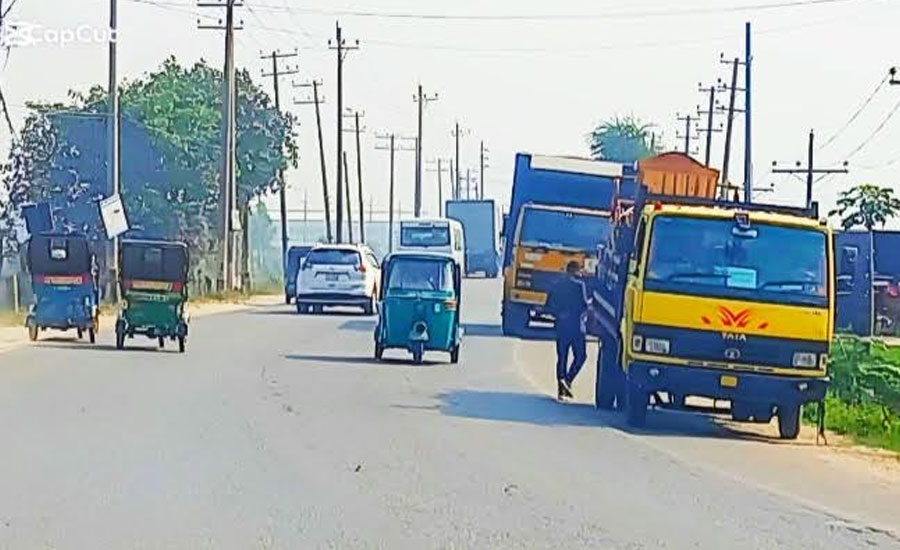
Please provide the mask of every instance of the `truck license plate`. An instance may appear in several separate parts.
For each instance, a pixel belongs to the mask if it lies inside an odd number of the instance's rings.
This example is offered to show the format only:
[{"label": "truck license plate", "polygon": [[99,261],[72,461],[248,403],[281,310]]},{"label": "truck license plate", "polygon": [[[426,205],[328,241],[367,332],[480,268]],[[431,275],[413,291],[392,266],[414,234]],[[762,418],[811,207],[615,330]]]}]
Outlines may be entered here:
[{"label": "truck license plate", "polygon": [[722,375],[720,379],[720,386],[727,388],[736,388],[738,385],[738,377],[730,375]]}]

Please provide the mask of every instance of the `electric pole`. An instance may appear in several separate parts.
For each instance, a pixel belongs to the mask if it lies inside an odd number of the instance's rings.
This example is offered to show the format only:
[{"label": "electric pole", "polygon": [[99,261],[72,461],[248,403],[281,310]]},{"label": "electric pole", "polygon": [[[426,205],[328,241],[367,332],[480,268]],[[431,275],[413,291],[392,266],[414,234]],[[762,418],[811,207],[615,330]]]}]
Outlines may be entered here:
[{"label": "electric pole", "polygon": [[[299,71],[297,67],[291,68],[290,66],[280,71],[279,60],[284,59],[297,58],[298,54],[296,51],[292,53],[281,53],[274,49],[269,55],[261,55],[262,60],[271,59],[272,65],[272,69],[271,73],[262,72],[264,77],[271,77],[273,81],[274,99],[276,111],[281,112],[280,101],[280,77],[297,74]],[[281,226],[282,258],[287,258],[288,245],[289,239],[288,235],[287,216],[286,184],[283,169],[279,169],[277,176],[279,187]]]},{"label": "electric pole", "polygon": [[698,133],[706,133],[705,146],[705,165],[709,168],[711,164],[712,138],[713,133],[718,133],[722,131],[721,125],[718,127],[714,127],[714,117],[716,113],[716,94],[717,90],[716,86],[710,86],[705,89],[701,83],[698,88],[700,92],[709,94],[709,103],[706,111],[702,110],[698,107],[698,114],[701,118],[704,114],[707,118],[707,124],[705,128],[697,128]]},{"label": "electric pole", "polygon": [[418,110],[417,123],[418,130],[417,130],[415,186],[414,216],[417,218],[421,216],[422,198],[422,175],[423,153],[423,114],[427,103],[438,100],[438,94],[429,95],[424,93],[422,85],[418,84],[417,93],[414,97],[414,102],[417,103]]},{"label": "electric pole", "polygon": [[330,243],[334,242],[332,231],[331,208],[327,180],[327,171],[320,110],[320,105],[325,103],[325,97],[319,97],[318,89],[322,85],[322,81],[312,80],[311,82],[298,84],[293,85],[296,88],[305,88],[310,87],[314,90],[312,99],[296,101],[294,103],[298,105],[307,105],[311,104],[315,106],[319,150],[320,156],[320,164],[325,215],[326,234],[327,242]]},{"label": "electric pole", "polygon": [[823,178],[833,174],[848,174],[848,162],[844,162],[842,168],[815,168],[814,159],[814,131],[810,129],[808,144],[808,150],[807,165],[803,167],[800,162],[795,163],[795,168],[777,168],[777,162],[773,162],[773,167],[771,171],[774,174],[788,174],[793,175],[804,174],[806,177],[806,207],[810,209],[813,205],[813,188],[815,181],[814,176],[819,175]]},{"label": "electric pole", "polygon": [[444,172],[448,171],[448,168],[443,158],[439,157],[428,162],[429,164],[428,172],[437,174],[438,206],[438,217],[443,217],[444,208],[443,193],[443,180],[442,176]]},{"label": "electric pole", "polygon": [[489,167],[488,160],[489,162],[488,154],[490,151],[485,148],[483,139],[480,144],[480,173],[479,182],[480,186],[479,197],[480,200],[484,200],[484,190],[485,172],[485,168]]},{"label": "electric pole", "polygon": [[350,193],[349,176],[347,164],[347,155],[346,151],[342,151],[342,156],[346,202],[347,225],[348,241],[351,245],[354,241],[352,225],[352,221],[351,200]]},{"label": "electric pole", "polygon": [[[220,176],[220,201],[222,229],[222,282],[224,290],[232,290],[235,286],[234,274],[236,250],[234,237],[236,212],[235,208],[236,198],[236,160],[235,149],[236,137],[235,108],[237,91],[234,64],[234,31],[239,30],[242,26],[235,26],[234,15],[234,8],[242,5],[233,0],[225,0],[226,15],[224,25],[220,19],[217,25],[204,25],[198,21],[199,28],[206,30],[225,30],[225,54],[223,86],[222,145],[222,170]],[[201,3],[197,7],[206,8],[223,8],[222,3]]]},{"label": "electric pole", "polygon": [[[117,27],[117,0],[110,0],[109,27],[112,34],[108,47],[108,97],[109,101],[107,125],[108,150],[107,161],[107,169],[108,197],[117,196],[120,192],[120,155],[119,100],[117,80],[117,42],[114,37]],[[114,303],[118,301],[118,252],[119,236],[111,238],[108,245],[107,270],[109,279],[107,296]],[[0,7],[0,15],[4,8]]]},{"label": "electric pole", "polygon": [[455,200],[459,200],[459,186],[457,177],[457,173],[454,167],[454,160],[451,158],[449,161],[449,170],[450,180],[452,184],[451,191],[451,197]]},{"label": "electric pole", "polygon": [[751,45],[751,22],[745,22],[745,57],[744,61],[745,77],[744,83],[745,99],[744,103],[745,127],[744,191],[746,203],[750,203],[752,196],[753,177],[752,154],[752,120],[751,81],[752,56]]},{"label": "electric pole", "polygon": [[388,219],[388,234],[389,252],[393,251],[394,204],[395,172],[395,155],[397,151],[417,151],[416,147],[402,146],[398,149],[397,144],[397,140],[408,141],[416,138],[400,137],[393,133],[388,134],[380,133],[376,135],[376,139],[381,141],[388,140],[388,145],[376,143],[375,150],[388,150],[390,154],[389,196]]},{"label": "electric pole", "polygon": [[336,51],[337,67],[337,149],[336,153],[337,157],[337,190],[336,211],[337,215],[336,224],[336,239],[338,243],[342,243],[342,222],[343,194],[341,190],[343,170],[345,164],[343,146],[343,63],[348,52],[359,48],[358,40],[352,45],[348,45],[346,41],[342,36],[342,30],[338,21],[336,27],[336,36],[334,41],[329,40],[329,48]]},{"label": "electric pole", "polygon": [[720,81],[720,90],[729,92],[729,104],[727,110],[724,157],[722,173],[722,184],[720,195],[721,200],[727,198],[727,193],[730,186],[729,174],[731,154],[732,137],[735,113],[744,111],[735,108],[736,94],[739,89],[737,85],[738,71],[740,60],[736,57],[730,62],[725,61],[723,56],[722,63],[732,64],[732,68],[731,85],[726,85]]},{"label": "electric pole", "polygon": [[692,123],[696,122],[696,117],[692,117],[690,114],[685,116],[677,116],[677,120],[685,123],[685,130],[682,135],[676,134],[676,139],[684,139],[684,149],[683,151],[685,155],[691,155],[691,142],[699,139],[699,136],[693,134],[692,127]]},{"label": "electric pole", "polygon": [[356,146],[357,152],[357,169],[358,191],[359,215],[359,228],[360,242],[365,244],[364,211],[363,205],[364,199],[362,177],[361,154],[360,134],[366,130],[360,127],[360,118],[365,116],[364,112],[348,110],[345,116],[354,119],[355,128],[347,130],[355,133]]},{"label": "electric pole", "polygon": [[455,167],[456,175],[454,179],[454,198],[458,201],[461,197],[461,182],[460,153],[460,136],[469,134],[468,130],[461,129],[458,120],[450,134],[455,138]]}]

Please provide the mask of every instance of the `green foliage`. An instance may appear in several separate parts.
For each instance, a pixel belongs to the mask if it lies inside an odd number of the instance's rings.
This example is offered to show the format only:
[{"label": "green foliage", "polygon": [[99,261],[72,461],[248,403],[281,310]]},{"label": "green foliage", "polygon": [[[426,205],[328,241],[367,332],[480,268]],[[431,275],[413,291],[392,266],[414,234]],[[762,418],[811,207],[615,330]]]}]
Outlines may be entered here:
[{"label": "green foliage", "polygon": [[867,184],[863,184],[841,193],[837,203],[837,208],[830,212],[829,216],[841,216],[843,229],[847,230],[857,227],[863,227],[870,231],[876,227],[883,227],[889,219],[900,216],[900,199],[894,195],[893,189]]},{"label": "green foliage", "polygon": [[[860,443],[900,451],[900,349],[888,347],[881,342],[872,342],[853,337],[841,336],[836,340],[832,354],[829,373],[832,381],[826,403],[826,427],[838,433],[850,436]],[[807,421],[814,422],[815,407],[806,407],[805,416]]]},{"label": "green foliage", "polygon": [[282,282],[283,263],[280,245],[277,237],[280,231],[269,214],[265,204],[261,200],[252,210],[249,228],[250,235],[251,271],[255,290],[265,285],[276,284],[280,286]]},{"label": "green foliage", "polygon": [[[219,209],[222,129],[222,72],[202,61],[191,67],[184,67],[169,57],[158,70],[138,80],[122,83],[121,104],[123,126],[122,169],[122,193],[131,223],[148,236],[185,240],[197,252],[213,251],[219,245],[216,228],[222,223]],[[78,115],[107,112],[108,97],[102,87],[96,86],[85,92],[70,91],[68,104],[34,105],[21,134],[14,142],[8,162],[3,168],[3,179],[10,198],[0,206],[0,236],[9,235],[14,214],[23,202],[55,199],[56,217],[64,216],[84,197],[57,197],[61,193],[77,193],[75,186],[54,184],[51,177],[65,159],[89,147],[83,142],[68,143],[65,139],[67,118],[52,116],[61,110]],[[291,115],[277,112],[265,92],[252,82],[245,70],[237,75],[237,179],[239,207],[244,207],[253,199],[278,189],[278,171],[298,163],[298,151],[295,133],[296,121]],[[128,141],[130,127],[139,129],[139,139]],[[92,139],[93,148],[104,136],[80,136],[76,139]],[[84,174],[73,174],[74,180],[84,179]],[[93,173],[91,180],[103,179]],[[98,160],[105,165],[105,156]]]},{"label": "green foliage", "polygon": [[589,137],[589,141],[592,157],[597,160],[606,160],[623,163],[632,163],[659,153],[658,147],[652,143],[651,130],[652,124],[644,123],[639,119],[630,115],[621,118],[617,116],[610,120],[604,121],[593,130]]}]

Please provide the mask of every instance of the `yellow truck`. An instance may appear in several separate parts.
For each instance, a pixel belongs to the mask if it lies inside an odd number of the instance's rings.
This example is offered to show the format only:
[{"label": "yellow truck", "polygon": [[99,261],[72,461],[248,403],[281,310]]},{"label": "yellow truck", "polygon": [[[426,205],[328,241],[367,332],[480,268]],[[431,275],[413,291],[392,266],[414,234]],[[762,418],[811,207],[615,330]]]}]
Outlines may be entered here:
[{"label": "yellow truck", "polygon": [[596,407],[624,409],[629,425],[643,426],[651,403],[683,408],[688,395],[729,403],[733,420],[766,423],[777,415],[780,436],[788,440],[798,437],[802,405],[823,400],[828,385],[827,368],[835,318],[833,235],[826,221],[818,219],[816,208],[800,209],[720,201],[686,190],[656,188],[653,195],[638,175],[637,181],[621,187],[612,207],[613,225],[610,239],[601,251],[592,290],[598,314],[590,330],[601,340],[596,391]]}]

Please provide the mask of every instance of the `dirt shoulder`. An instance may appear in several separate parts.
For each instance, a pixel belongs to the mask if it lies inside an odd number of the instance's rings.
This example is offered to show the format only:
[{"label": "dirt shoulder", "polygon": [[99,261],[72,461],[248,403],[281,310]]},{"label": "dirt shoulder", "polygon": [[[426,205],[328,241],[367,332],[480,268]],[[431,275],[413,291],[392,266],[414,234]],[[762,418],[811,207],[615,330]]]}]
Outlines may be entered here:
[{"label": "dirt shoulder", "polygon": [[[797,441],[782,441],[777,438],[777,426],[773,423],[763,425],[734,423],[726,418],[676,411],[654,411],[649,414],[647,429],[638,431],[627,428],[620,414],[598,412],[597,425],[618,428],[625,437],[634,438],[690,467],[698,467],[716,471],[738,483],[747,483],[795,500],[804,505],[833,513],[837,518],[850,519],[900,536],[900,475],[900,454],[858,446],[836,434],[827,433],[827,445],[817,443],[815,428],[804,426]],[[517,341],[516,362],[521,374],[537,392],[555,396],[555,352],[552,342],[533,342]],[[573,388],[576,398],[570,406],[593,406],[597,344],[591,343],[588,361]]]},{"label": "dirt shoulder", "polygon": [[[283,296],[277,295],[254,295],[249,297],[237,296],[214,300],[206,299],[189,302],[186,309],[189,319],[244,310],[254,307],[260,307],[279,304],[283,300]],[[23,325],[24,315],[20,316],[9,315],[0,318],[0,353],[28,344],[27,332]],[[108,330],[115,325],[116,314],[111,311],[101,313],[100,324],[101,332]]]}]

